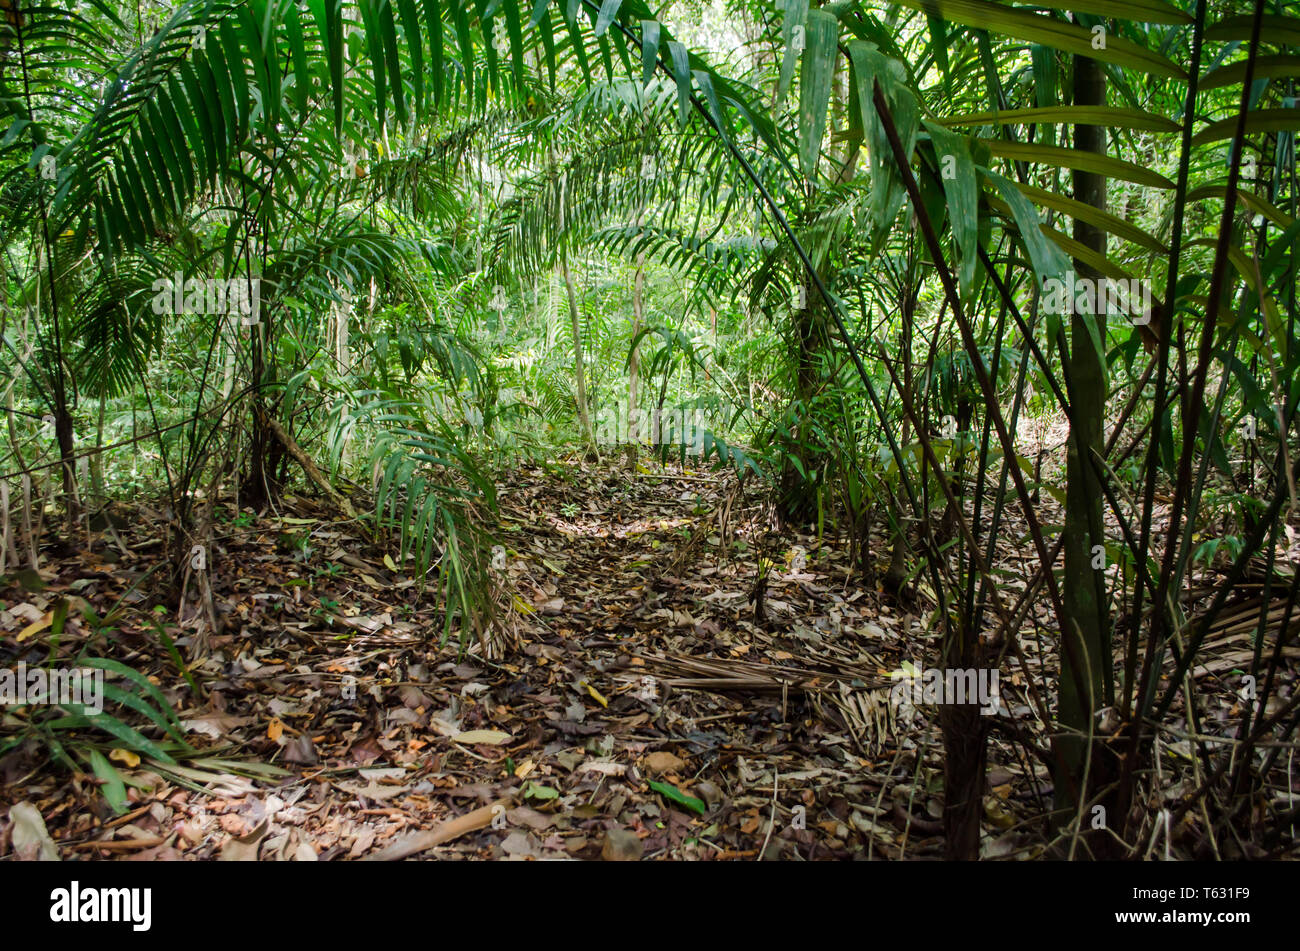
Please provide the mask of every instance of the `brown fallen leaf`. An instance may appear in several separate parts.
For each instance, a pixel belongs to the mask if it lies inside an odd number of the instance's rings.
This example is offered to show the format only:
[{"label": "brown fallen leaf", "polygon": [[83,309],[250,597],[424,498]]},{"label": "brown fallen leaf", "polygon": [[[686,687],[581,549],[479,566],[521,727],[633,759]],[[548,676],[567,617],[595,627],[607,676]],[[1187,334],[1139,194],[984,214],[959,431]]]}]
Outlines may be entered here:
[{"label": "brown fallen leaf", "polygon": [[270,827],[270,819],[264,819],[260,825],[247,835],[237,837],[233,836],[223,844],[219,857],[219,861],[256,861],[261,842],[265,838]]},{"label": "brown fallen leaf", "polygon": [[502,843],[501,848],[507,855],[529,857],[538,857],[539,853],[536,843],[525,833],[517,830],[510,833]]},{"label": "brown fallen leaf", "polygon": [[187,732],[196,732],[214,739],[221,739],[222,735],[237,727],[248,725],[253,722],[253,717],[241,717],[228,714],[214,713],[188,719],[181,720],[181,726]]},{"label": "brown fallen leaf", "polygon": [[349,857],[355,859],[370,849],[373,844],[376,837],[376,832],[373,828],[367,827],[363,827],[356,835],[349,849]]},{"label": "brown fallen leaf", "polygon": [[500,745],[507,742],[512,738],[511,734],[495,730],[484,729],[461,732],[452,737],[453,742],[469,744]]},{"label": "brown fallen leaf", "polygon": [[297,737],[286,745],[284,758],[286,762],[301,765],[313,765],[319,761],[311,736],[305,733]]},{"label": "brown fallen leaf", "polygon": [[11,837],[14,853],[21,860],[59,861],[59,850],[47,830],[41,813],[33,806],[25,802],[18,802],[9,809],[9,817],[12,823]]},{"label": "brown fallen leaf", "polygon": [[644,844],[633,831],[622,829],[608,829],[606,833],[602,847],[601,856],[604,861],[640,861],[644,851]]},{"label": "brown fallen leaf", "polygon": [[525,825],[536,831],[543,831],[554,825],[556,820],[556,816],[542,813],[524,806],[508,810],[507,817],[513,825]]},{"label": "brown fallen leaf", "polygon": [[647,772],[652,775],[658,775],[670,772],[679,772],[685,769],[687,764],[674,754],[664,751],[651,753],[644,757],[643,764]]},{"label": "brown fallen leaf", "polygon": [[462,835],[488,827],[492,822],[499,808],[504,816],[505,812],[514,802],[508,798],[477,808],[457,818],[445,821],[431,830],[408,835],[365,861],[396,861],[452,840]]},{"label": "brown fallen leaf", "polygon": [[340,786],[358,796],[362,796],[381,803],[406,793],[410,791],[403,785],[382,785],[372,780],[367,785],[355,784],[340,784]]}]

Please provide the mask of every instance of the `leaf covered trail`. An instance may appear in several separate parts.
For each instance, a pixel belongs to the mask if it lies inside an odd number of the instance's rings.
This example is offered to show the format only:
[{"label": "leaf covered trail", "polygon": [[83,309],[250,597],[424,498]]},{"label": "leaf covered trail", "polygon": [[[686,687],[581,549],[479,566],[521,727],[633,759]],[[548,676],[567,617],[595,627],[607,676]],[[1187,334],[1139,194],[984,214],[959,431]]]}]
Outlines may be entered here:
[{"label": "leaf covered trail", "polygon": [[[59,650],[113,652],[164,688],[193,747],[168,765],[99,743],[125,781],[126,802],[115,813],[91,775],[40,768],[21,745],[0,760],[7,796],[36,805],[59,853],[101,858],[350,859],[364,858],[811,859],[917,856],[939,852],[941,775],[935,738],[919,722],[903,727],[889,716],[889,671],[921,656],[921,621],[849,574],[843,545],[774,531],[758,499],[703,474],[678,471],[599,472],[577,465],[517,471],[503,484],[494,575],[508,605],[501,622],[515,644],[497,661],[438,644],[444,623],[436,603],[348,521],[325,518],[311,501],[292,499],[278,517],[255,518],[226,507],[208,570],[221,631],[196,638],[197,619],[181,622],[155,599],[145,575],[160,555],[146,505],[113,535],[98,534],[44,566],[39,590],[7,589],[0,625],[22,628],[64,598],[103,617],[121,600],[115,624],[96,624],[70,610]],[[203,643],[207,652],[193,670],[206,695],[194,698],[156,632],[161,624],[187,657]],[[8,664],[33,651],[41,639],[8,640]],[[12,820],[0,828],[0,854],[15,851]]]}]

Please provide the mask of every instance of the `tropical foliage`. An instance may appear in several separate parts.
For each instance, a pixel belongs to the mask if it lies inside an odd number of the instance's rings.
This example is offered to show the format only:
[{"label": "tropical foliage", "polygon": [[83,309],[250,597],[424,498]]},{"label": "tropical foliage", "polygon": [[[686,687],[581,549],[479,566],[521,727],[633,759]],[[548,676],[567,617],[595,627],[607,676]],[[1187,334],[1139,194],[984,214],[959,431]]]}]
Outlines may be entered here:
[{"label": "tropical foliage", "polygon": [[[1272,796],[1270,774],[1300,721],[1289,662],[1299,581],[1293,547],[1300,365],[1296,132],[1300,125],[1300,16],[1277,0],[1039,0],[676,2],[657,10],[638,0],[195,0],[183,4],[0,0],[0,221],[6,425],[1,572],[39,567],[44,499],[55,500],[68,536],[109,498],[162,494],[169,517],[168,564],[184,604],[194,550],[213,546],[213,500],[234,492],[239,507],[266,508],[298,478],[367,523],[445,604],[444,636],[486,652],[504,649],[502,603],[487,583],[496,474],[566,448],[610,460],[634,419],[691,421],[707,462],[767,487],[781,521],[850,538],[863,573],[922,606],[936,637],[935,666],[1017,670],[1017,717],[981,717],[976,707],[944,708],[946,834],[951,855],[977,856],[988,731],[1002,731],[1052,774],[1042,817],[1066,855],[1126,855],[1191,809],[1236,838],[1285,826],[1295,807]],[[1198,651],[1248,589],[1251,657],[1228,676],[1243,698],[1231,723],[1214,722],[1196,694]],[[1148,808],[1158,746],[1181,743],[1198,779],[1163,817]],[[171,722],[142,693],[122,702],[165,729]],[[655,441],[665,457],[686,452],[681,434]],[[1007,549],[1033,552],[1022,572],[1008,569]],[[69,718],[38,727],[57,745]],[[97,773],[111,768],[92,744],[84,756]],[[1058,645],[1060,664],[1044,663],[1043,640]]]}]

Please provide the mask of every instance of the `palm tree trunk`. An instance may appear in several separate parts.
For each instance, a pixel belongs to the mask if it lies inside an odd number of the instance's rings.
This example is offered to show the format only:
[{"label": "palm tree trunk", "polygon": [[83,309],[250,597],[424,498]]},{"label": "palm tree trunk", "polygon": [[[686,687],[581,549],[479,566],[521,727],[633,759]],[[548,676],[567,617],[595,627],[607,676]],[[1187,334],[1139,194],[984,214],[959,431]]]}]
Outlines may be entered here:
[{"label": "palm tree trunk", "polygon": [[[1104,417],[1107,389],[1105,360],[1092,341],[1092,332],[1105,341],[1106,319],[1104,302],[1098,301],[1089,315],[1078,306],[1071,308],[1068,374],[1072,392],[1071,429],[1067,447],[1067,484],[1063,539],[1064,569],[1062,595],[1067,627],[1062,633],[1058,717],[1065,732],[1060,741],[1064,774],[1055,777],[1055,804],[1066,822],[1109,781],[1110,770],[1090,741],[1096,714],[1111,691],[1110,627],[1104,576],[1105,542],[1102,518],[1102,491],[1094,460],[1104,456]],[[1096,60],[1075,56],[1073,81],[1074,103],[1079,106],[1104,105],[1106,100],[1105,74]],[[1074,198],[1104,211],[1106,205],[1106,176],[1077,171],[1073,172]],[[1106,130],[1099,126],[1075,125],[1074,146],[1079,151],[1106,152]],[[1107,241],[1104,232],[1076,218],[1072,236],[1086,246],[1104,255]],[[1096,283],[1102,275],[1078,261],[1074,262],[1078,278]],[[1090,805],[1079,819],[1085,830],[1099,814]]]}]

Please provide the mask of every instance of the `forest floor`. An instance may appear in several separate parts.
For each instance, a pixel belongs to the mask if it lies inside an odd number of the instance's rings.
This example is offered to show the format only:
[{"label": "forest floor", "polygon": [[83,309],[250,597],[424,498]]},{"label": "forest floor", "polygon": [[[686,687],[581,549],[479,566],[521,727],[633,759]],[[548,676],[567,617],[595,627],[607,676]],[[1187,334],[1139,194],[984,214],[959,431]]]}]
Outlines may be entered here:
[{"label": "forest floor", "polygon": [[[161,601],[162,514],[139,503],[117,525],[47,553],[39,578],[11,579],[0,594],[0,662],[38,664],[60,599],[70,602],[58,651],[113,657],[148,675],[169,700],[192,750],[168,764],[98,743],[127,785],[115,811],[104,776],[53,766],[38,736],[0,757],[0,802],[30,802],[44,823],[0,815],[0,858],[43,846],[80,858],[324,860],[390,858],[766,859],[929,858],[941,856],[942,759],[933,715],[890,706],[891,671],[935,655],[936,643],[904,599],[887,596],[850,571],[845,542],[774,531],[762,502],[706,472],[650,467],[604,470],[577,463],[515,471],[501,486],[496,574],[508,605],[497,637],[512,641],[496,660],[443,643],[440,607],[357,525],[298,497],[263,518],[221,507],[206,574],[220,631],[196,632]],[[1043,838],[1017,826],[1050,795],[1046,770],[996,738],[991,743],[982,853],[992,858],[1039,854]],[[1002,695],[1014,715],[1027,714],[1020,670],[1010,658]],[[193,694],[158,630],[170,631],[201,690]],[[162,740],[163,733],[131,714],[146,735]],[[10,714],[0,739],[26,722]]]}]

